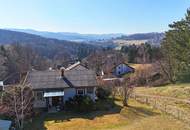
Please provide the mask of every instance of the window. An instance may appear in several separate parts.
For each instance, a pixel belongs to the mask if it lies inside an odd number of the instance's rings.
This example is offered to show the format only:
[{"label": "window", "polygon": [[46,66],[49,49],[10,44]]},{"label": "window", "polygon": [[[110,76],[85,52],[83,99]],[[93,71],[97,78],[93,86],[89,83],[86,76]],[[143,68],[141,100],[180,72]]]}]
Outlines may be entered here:
[{"label": "window", "polygon": [[38,91],[37,93],[36,91],[36,100],[40,100],[40,101],[44,100],[43,93],[42,91]]},{"label": "window", "polygon": [[3,91],[3,86],[0,86],[0,91]]},{"label": "window", "polygon": [[95,89],[92,88],[87,88],[87,93],[89,94],[93,94],[93,90]]},{"label": "window", "polygon": [[77,95],[84,95],[84,89],[77,89]]}]

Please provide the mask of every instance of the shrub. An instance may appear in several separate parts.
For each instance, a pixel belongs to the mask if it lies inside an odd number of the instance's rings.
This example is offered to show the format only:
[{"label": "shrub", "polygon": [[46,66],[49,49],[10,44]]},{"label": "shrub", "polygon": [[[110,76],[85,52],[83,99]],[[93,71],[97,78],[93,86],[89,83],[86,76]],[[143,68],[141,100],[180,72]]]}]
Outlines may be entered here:
[{"label": "shrub", "polygon": [[77,95],[72,98],[69,98],[68,102],[67,100],[65,106],[67,110],[69,110],[77,112],[88,112],[93,110],[94,103],[90,97],[85,95],[86,96],[81,96]]},{"label": "shrub", "polygon": [[110,91],[103,88],[98,88],[96,92],[96,94],[99,100],[100,99],[106,99],[110,96],[111,92]]},{"label": "shrub", "polygon": [[101,111],[108,111],[114,107],[115,107],[114,100],[113,98],[108,98],[105,100],[106,99],[103,100],[99,99],[101,100],[98,99],[95,104],[94,106],[94,110]]}]

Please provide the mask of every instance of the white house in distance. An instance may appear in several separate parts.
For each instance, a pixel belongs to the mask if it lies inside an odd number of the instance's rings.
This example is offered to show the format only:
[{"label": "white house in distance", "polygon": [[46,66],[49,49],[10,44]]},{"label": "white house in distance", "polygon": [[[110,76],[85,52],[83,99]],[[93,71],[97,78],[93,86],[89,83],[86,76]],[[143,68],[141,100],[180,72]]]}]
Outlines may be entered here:
[{"label": "white house in distance", "polygon": [[106,78],[120,78],[124,75],[130,73],[134,73],[135,69],[127,64],[123,62],[121,62],[117,64],[110,64],[107,66],[103,67],[101,74],[101,76],[103,79]]},{"label": "white house in distance", "polygon": [[112,72],[115,76],[120,77],[128,73],[132,73],[136,70],[128,65],[129,64],[123,63],[119,63],[119,64],[115,66],[112,70]]},{"label": "white house in distance", "polygon": [[9,130],[11,126],[12,122],[8,120],[0,120],[0,130]]}]

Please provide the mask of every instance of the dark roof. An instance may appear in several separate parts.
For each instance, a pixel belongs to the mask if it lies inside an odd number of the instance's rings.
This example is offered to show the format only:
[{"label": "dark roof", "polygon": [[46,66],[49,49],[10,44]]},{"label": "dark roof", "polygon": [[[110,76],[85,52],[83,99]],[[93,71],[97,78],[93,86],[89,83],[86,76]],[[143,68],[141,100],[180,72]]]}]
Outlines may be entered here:
[{"label": "dark roof", "polygon": [[48,88],[46,89],[51,88],[65,88],[70,86],[64,82],[64,81],[60,75],[59,71],[31,71],[30,73],[29,71],[27,82],[31,85],[33,89],[43,89]]},{"label": "dark roof", "polygon": [[61,77],[61,75],[60,71],[49,71],[33,71],[29,72],[28,76],[27,81],[31,85],[33,89],[50,89],[59,88],[78,87],[92,87],[97,86],[97,82],[95,72],[86,68],[79,64],[75,66],[74,67],[64,71],[64,77]]},{"label": "dark roof", "polygon": [[71,82],[73,86],[78,87],[84,87],[93,86],[97,86],[97,84],[96,75],[94,71],[88,69],[81,65],[79,65],[73,68],[74,69],[66,70],[65,73],[65,77]]}]

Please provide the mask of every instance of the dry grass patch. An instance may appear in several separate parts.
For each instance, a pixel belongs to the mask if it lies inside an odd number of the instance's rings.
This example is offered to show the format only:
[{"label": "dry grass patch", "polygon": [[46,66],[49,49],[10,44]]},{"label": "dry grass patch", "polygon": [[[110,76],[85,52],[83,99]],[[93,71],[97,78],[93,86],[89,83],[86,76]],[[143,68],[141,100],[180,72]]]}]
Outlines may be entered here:
[{"label": "dry grass patch", "polygon": [[170,117],[162,115],[163,116],[155,116],[143,119],[144,120],[139,120],[138,122],[134,122],[134,123],[122,128],[116,129],[114,130],[189,130],[188,126],[185,125],[179,121]]},{"label": "dry grass patch", "polygon": [[[139,87],[135,88],[135,91],[134,92],[138,94],[152,95],[155,96],[162,96],[171,97],[179,99],[190,100],[190,84],[174,84],[176,85],[170,84],[172,85],[168,85],[159,87]],[[167,99],[167,104],[174,107],[174,106],[183,110],[188,111],[190,112],[190,104],[188,104],[186,103],[173,100],[168,101]],[[163,99],[161,99],[159,100],[157,101],[161,103],[163,102],[164,104],[164,100]]]},{"label": "dry grass patch", "polygon": [[158,111],[153,109],[147,105],[141,104],[133,100],[132,99],[129,103],[131,107],[127,107],[123,108],[118,106],[118,104],[122,104],[121,103],[117,101],[114,108],[111,109],[107,111],[98,111],[89,113],[81,114],[77,114],[73,113],[63,112],[52,114],[48,114],[36,119],[31,125],[33,127],[27,127],[27,130],[41,130],[45,129],[50,130],[186,130],[186,128],[185,124],[166,115],[164,115]]},{"label": "dry grass patch", "polygon": [[139,87],[135,89],[136,94],[137,93],[144,94],[154,95],[165,96],[177,98],[184,99],[190,99],[190,84],[174,84],[176,85],[171,84],[171,85],[162,86],[158,87],[149,87],[151,88],[145,87]]},{"label": "dry grass patch", "polygon": [[101,117],[97,117],[91,120],[92,119],[75,118],[72,119],[68,121],[61,122],[55,123],[55,121],[46,121],[45,123],[45,127],[49,130],[81,130],[94,130],[105,129],[117,126],[118,125],[124,125],[128,122],[126,122],[124,117],[123,117],[119,114],[111,114],[109,115],[105,115]]}]

